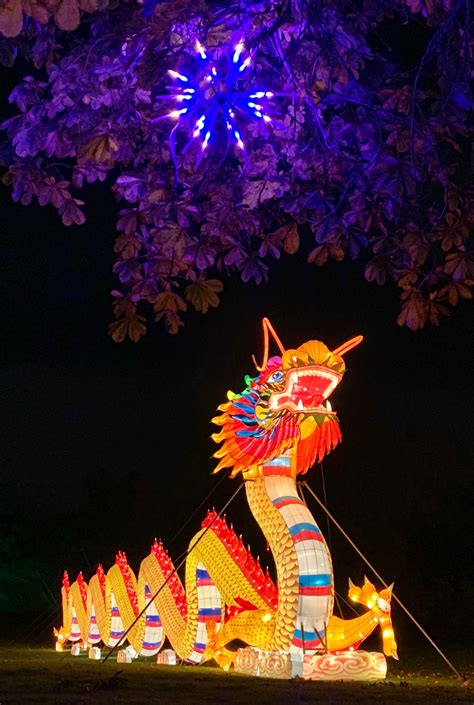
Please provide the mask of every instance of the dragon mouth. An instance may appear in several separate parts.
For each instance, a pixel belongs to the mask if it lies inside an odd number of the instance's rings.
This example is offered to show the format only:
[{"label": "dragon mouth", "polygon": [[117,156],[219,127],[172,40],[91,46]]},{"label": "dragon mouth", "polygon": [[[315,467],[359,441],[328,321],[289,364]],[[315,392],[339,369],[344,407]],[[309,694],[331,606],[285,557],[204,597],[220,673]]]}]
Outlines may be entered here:
[{"label": "dragon mouth", "polygon": [[329,415],[335,415],[328,399],[342,378],[342,374],[320,365],[289,369],[285,382],[285,389],[281,392],[276,392],[271,395],[269,403],[272,410],[280,410],[285,409],[295,413],[323,413]]}]

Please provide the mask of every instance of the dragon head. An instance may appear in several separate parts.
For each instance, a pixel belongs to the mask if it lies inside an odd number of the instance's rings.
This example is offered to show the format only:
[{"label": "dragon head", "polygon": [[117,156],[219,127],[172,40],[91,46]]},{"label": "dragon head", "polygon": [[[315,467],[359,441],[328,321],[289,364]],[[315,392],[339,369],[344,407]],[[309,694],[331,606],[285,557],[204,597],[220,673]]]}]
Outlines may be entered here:
[{"label": "dragon head", "polygon": [[[257,367],[258,377],[245,377],[246,388],[239,394],[228,392],[228,401],[217,408],[222,413],[211,421],[222,428],[211,438],[222,445],[213,456],[221,460],[214,472],[226,467],[232,468],[232,477],[257,465],[261,465],[296,447],[295,473],[305,473],[315,462],[319,461],[339,443],[341,436],[338,418],[330,403],[329,398],[341,380],[346,368],[342,355],[361,342],[361,336],[352,339],[332,351],[322,342],[311,340],[294,349],[285,350],[269,321],[265,318],[263,322],[265,352],[262,365]],[[270,332],[282,355],[268,358]]]}]

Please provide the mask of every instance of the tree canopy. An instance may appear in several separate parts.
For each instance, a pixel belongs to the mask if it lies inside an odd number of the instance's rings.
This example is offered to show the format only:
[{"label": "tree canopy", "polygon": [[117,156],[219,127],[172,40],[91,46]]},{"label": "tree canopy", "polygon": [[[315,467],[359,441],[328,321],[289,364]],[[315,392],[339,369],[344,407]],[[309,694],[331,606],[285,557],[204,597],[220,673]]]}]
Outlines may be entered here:
[{"label": "tree canopy", "polygon": [[348,258],[361,261],[366,280],[382,285],[389,281],[398,287],[401,303],[398,323],[416,331],[429,322],[435,324],[463,299],[471,299],[474,263],[469,231],[474,219],[468,118],[473,104],[469,83],[474,45],[470,33],[470,0],[243,0],[229,3],[210,0],[131,1],[105,0],[0,0],[0,63],[12,68],[18,58],[32,63],[31,74],[23,76],[9,96],[14,113],[4,120],[0,162],[5,168],[3,178],[15,201],[54,206],[66,226],[84,224],[87,212],[87,184],[108,180],[117,199],[116,288],[113,292],[115,320],[109,327],[114,341],[139,340],[151,318],[163,322],[170,333],[177,333],[189,308],[204,313],[218,305],[225,276],[237,271],[244,283],[266,281],[273,258],[301,252],[312,268]]}]

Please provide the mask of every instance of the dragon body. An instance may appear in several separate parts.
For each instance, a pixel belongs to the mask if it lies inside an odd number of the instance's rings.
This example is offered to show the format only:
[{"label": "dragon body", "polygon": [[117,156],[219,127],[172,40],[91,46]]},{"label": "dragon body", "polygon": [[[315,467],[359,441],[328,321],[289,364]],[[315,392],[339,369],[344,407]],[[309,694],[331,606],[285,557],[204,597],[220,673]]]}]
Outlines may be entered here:
[{"label": "dragon body", "polygon": [[[216,472],[229,467],[232,478],[241,474],[250,510],[264,534],[276,565],[276,585],[222,517],[211,511],[189,545],[183,585],[164,547],[156,541],[135,577],[124,554],[119,554],[115,565],[106,574],[100,566],[87,585],[82,575],[70,586],[66,575],[63,584],[63,624],[60,637],[93,645],[101,641],[110,648],[121,641],[126,631],[129,643],[139,655],[157,654],[166,636],[179,658],[196,664],[213,658],[226,669],[236,656],[228,647],[236,638],[263,653],[282,653],[294,658],[355,649],[378,625],[382,627],[384,654],[396,657],[396,646],[390,614],[391,587],[378,592],[367,579],[361,588],[350,583],[349,596],[368,610],[356,619],[345,620],[333,615],[334,583],[331,555],[317,523],[297,490],[297,478],[332,450],[341,440],[339,421],[328,400],[346,370],[343,355],[362,340],[356,337],[332,352],[320,341],[310,341],[295,349],[285,350],[268,320],[264,318],[265,354],[256,378],[245,377],[245,389],[240,394],[228,393],[228,400],[219,407],[219,415],[212,420],[220,429],[212,438],[221,445],[215,455],[219,461]],[[282,354],[268,358],[269,333],[273,336]]]}]

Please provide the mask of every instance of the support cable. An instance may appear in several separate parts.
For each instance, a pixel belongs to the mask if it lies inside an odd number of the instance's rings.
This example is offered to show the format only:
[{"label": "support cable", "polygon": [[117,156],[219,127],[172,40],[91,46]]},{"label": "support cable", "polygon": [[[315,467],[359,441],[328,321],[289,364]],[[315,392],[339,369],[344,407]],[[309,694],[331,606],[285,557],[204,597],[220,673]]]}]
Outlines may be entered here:
[{"label": "support cable", "polygon": [[[326,488],[324,469],[323,463],[321,460],[320,466],[322,485],[324,503],[326,507],[328,506]],[[331,554],[332,555],[333,553],[332,538],[329,518],[326,513],[327,528],[328,542]],[[344,617],[338,597],[336,590],[334,595],[337,608],[339,613],[342,618]]]},{"label": "support cable", "polygon": [[40,630],[44,629],[47,626],[53,626],[57,615],[57,605],[49,605],[45,610],[38,615],[28,624],[16,634],[14,639],[6,644],[8,648],[12,647],[13,648],[17,646],[23,646],[24,642]]},{"label": "support cable", "polygon": [[[334,587],[334,599],[337,608],[342,619],[344,619],[344,614],[341,608],[339,600],[342,600],[347,607],[359,617],[359,613],[341,596]],[[303,491],[303,483],[298,481],[298,488],[301,498],[307,507],[308,505],[305,495]],[[326,514],[326,518],[328,521],[328,538],[329,550],[332,556],[333,552],[332,547],[331,533],[329,529],[330,525],[329,522],[329,518]],[[323,498],[327,505],[326,497]],[[321,471],[323,465],[321,462]]]},{"label": "support cable", "polygon": [[116,651],[118,647],[122,645],[126,637],[142,616],[146,611],[151,602],[153,602],[169,581],[173,575],[175,575],[184,563],[189,555],[204,537],[215,521],[219,516],[219,519],[235,498],[245,483],[241,483],[219,512],[215,515],[198,539],[188,549],[183,556],[178,562],[174,569],[149,600],[126,631],[103,659],[101,663],[105,663],[112,654]]},{"label": "support cable", "polygon": [[198,506],[181,526],[168,543],[166,544],[168,549],[182,532],[194,518],[206,503],[211,496],[217,489],[223,481],[223,480],[227,479],[227,475],[224,472],[219,479],[217,483],[213,486],[206,496]]},{"label": "support cable", "polygon": [[[303,484],[316,501],[323,509],[331,520],[373,573],[386,588],[388,585],[345,531],[312,489],[305,480]],[[460,680],[465,680],[462,676],[443,652],[437,645],[412,614],[396,595],[392,591],[392,597],[417,627],[429,642]]]}]

